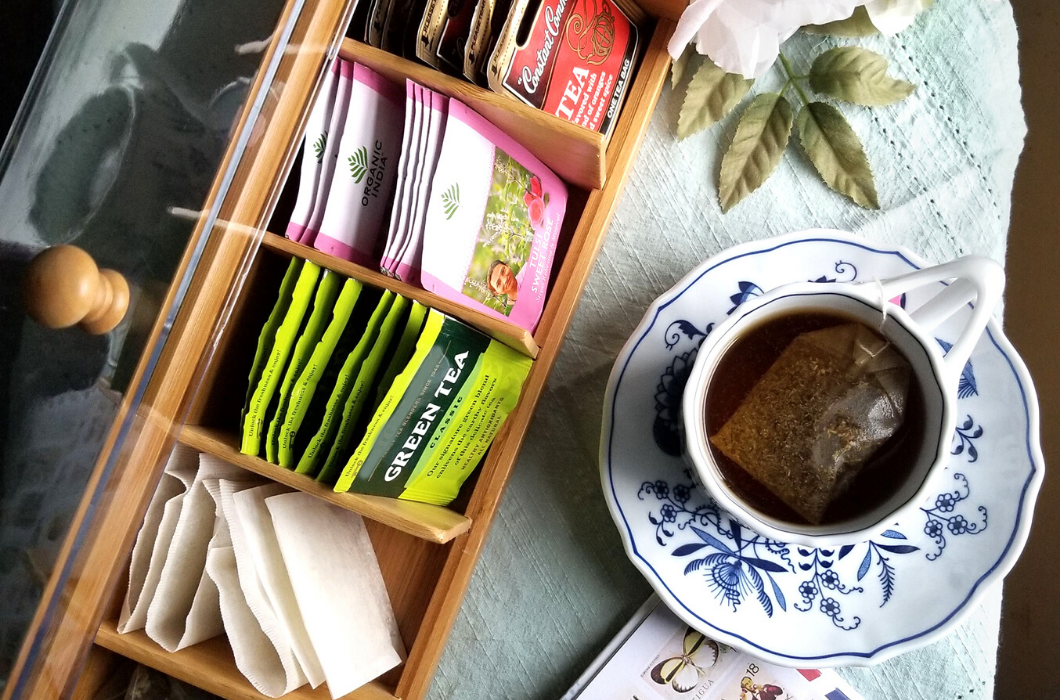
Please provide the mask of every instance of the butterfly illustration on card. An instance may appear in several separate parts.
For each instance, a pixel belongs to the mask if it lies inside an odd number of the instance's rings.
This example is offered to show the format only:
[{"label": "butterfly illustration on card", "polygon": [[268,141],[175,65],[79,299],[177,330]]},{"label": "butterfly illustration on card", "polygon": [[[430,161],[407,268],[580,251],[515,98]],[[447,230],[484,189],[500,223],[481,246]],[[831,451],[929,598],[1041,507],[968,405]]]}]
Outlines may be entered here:
[{"label": "butterfly illustration on card", "polygon": [[689,692],[698,686],[706,670],[714,666],[717,661],[720,651],[719,644],[688,626],[683,638],[681,654],[663,660],[651,669],[650,676],[655,683],[662,685],[669,685],[678,693]]}]

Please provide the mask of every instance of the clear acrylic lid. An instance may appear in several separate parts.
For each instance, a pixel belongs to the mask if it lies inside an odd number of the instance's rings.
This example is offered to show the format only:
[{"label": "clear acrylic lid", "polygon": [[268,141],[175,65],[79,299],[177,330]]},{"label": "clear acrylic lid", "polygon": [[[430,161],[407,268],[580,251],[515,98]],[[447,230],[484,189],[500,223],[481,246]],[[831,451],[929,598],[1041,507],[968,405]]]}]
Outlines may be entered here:
[{"label": "clear acrylic lid", "polygon": [[[0,156],[0,514],[0,587],[6,599],[0,614],[0,685],[4,697],[62,697],[70,695],[124,567],[123,560],[244,278],[299,145],[308,105],[349,21],[352,0],[169,0],[147,3],[132,0],[66,1]],[[96,268],[112,270],[128,286],[128,309],[121,314],[119,291],[104,297],[120,323],[105,332],[91,310],[84,327],[48,328],[29,317],[66,304],[71,280],[98,285]],[[55,261],[43,287],[24,284],[31,261],[49,246],[77,245],[96,265]],[[122,286],[107,272],[108,290]]]}]

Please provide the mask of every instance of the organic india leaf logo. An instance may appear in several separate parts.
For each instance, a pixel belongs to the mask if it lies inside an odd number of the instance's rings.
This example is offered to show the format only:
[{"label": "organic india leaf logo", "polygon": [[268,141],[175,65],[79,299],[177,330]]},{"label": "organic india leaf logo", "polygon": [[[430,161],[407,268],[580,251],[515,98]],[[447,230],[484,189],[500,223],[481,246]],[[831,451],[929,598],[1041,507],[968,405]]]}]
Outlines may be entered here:
[{"label": "organic india leaf logo", "polygon": [[348,162],[354,182],[359,184],[363,178],[367,171],[367,152],[366,147],[362,146],[349,157]]},{"label": "organic india leaf logo", "polygon": [[458,209],[460,205],[460,195],[458,183],[453,183],[441,196],[447,221],[451,219]]},{"label": "organic india leaf logo", "polygon": [[312,147],[318,163],[322,163],[324,151],[326,147],[328,135],[326,131],[320,135],[312,145]]}]

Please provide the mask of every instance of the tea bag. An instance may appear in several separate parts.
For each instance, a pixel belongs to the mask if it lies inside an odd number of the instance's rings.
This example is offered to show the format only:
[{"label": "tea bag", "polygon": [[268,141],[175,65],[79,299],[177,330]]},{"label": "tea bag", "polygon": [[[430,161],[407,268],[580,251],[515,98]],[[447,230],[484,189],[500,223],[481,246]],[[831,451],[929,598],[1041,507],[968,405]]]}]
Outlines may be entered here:
[{"label": "tea bag", "polygon": [[117,628],[121,634],[141,629],[146,625],[147,612],[156,591],[180,515],[185,495],[194,482],[200,456],[195,451],[182,445],[177,445],[173,451],[150,503],[143,525],[137,535],[131,557],[128,588],[121,611]]},{"label": "tea bag", "polygon": [[302,493],[287,493],[266,498],[265,503],[271,515],[279,548],[306,631],[320,662],[332,698],[342,697],[401,663],[407,656],[375,552],[361,516],[323,502],[314,496]]},{"label": "tea bag", "polygon": [[854,323],[808,332],[796,337],[747,395],[740,407],[710,440],[721,451],[810,523],[820,524],[830,504],[841,495],[878,449],[899,431],[905,415],[911,369],[906,359],[888,342],[863,325]]}]

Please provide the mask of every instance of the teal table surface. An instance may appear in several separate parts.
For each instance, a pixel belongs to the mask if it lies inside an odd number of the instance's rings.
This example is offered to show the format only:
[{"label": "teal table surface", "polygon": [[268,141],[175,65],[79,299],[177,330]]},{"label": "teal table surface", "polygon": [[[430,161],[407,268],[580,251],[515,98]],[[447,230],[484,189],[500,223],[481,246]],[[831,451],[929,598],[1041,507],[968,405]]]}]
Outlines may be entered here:
[{"label": "teal table surface", "polygon": [[[908,100],[888,108],[842,108],[863,142],[875,173],[881,211],[865,211],[824,187],[797,147],[791,147],[766,185],[724,216],[719,209],[715,185],[721,152],[736,128],[732,115],[713,129],[678,143],[674,133],[679,102],[666,86],[563,349],[542,400],[430,691],[430,698],[558,698],[650,594],[649,586],[627,560],[600,489],[597,454],[604,388],[615,357],[651,301],[702,260],[734,244],[813,227],[844,229],[874,241],[902,245],[935,262],[974,252],[1004,260],[1014,172],[1026,131],[1020,102],[1016,30],[1009,3],[986,0],[939,0],[909,29],[895,37],[846,40],[797,34],[783,48],[798,70],[827,46],[856,43],[889,57],[892,73],[919,86]],[[938,642],[871,667],[842,669],[842,674],[869,700],[932,698],[992,698],[1002,592],[998,588],[957,630]],[[754,91],[778,89],[782,81],[775,69],[757,82]]]}]

